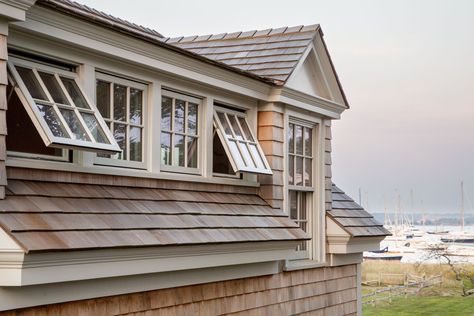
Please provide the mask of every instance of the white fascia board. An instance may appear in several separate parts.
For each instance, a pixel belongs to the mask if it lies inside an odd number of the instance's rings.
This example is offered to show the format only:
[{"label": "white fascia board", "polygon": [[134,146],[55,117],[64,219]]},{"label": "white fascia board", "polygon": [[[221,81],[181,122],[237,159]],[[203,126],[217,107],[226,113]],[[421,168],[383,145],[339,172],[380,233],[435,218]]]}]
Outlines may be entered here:
[{"label": "white fascia board", "polygon": [[301,109],[322,115],[323,116],[333,119],[340,119],[342,112],[347,109],[341,104],[322,98],[304,93],[288,87],[282,87],[280,88],[274,88],[269,98],[269,102],[281,102],[295,107]]},{"label": "white fascia board", "polygon": [[25,32],[38,34],[86,50],[126,61],[134,64],[138,64],[149,69],[176,75],[191,80],[262,100],[266,99],[272,87],[268,84],[259,81],[204,62],[168,49],[101,27],[42,7],[35,6],[28,11],[26,21],[13,24],[14,28]]},{"label": "white fascia board", "polygon": [[356,252],[358,253],[342,254],[330,254],[329,257],[328,261],[330,266],[339,266],[353,264],[358,264],[362,262],[363,260],[363,256],[362,252]]},{"label": "white fascia board", "polygon": [[280,272],[280,262],[273,261],[259,263],[235,265],[180,271],[135,275],[120,277],[56,283],[43,284],[20,287],[0,287],[0,311],[43,305],[102,297],[163,289],[184,286],[267,275],[275,274]]},{"label": "white fascia board", "polygon": [[380,246],[380,242],[386,237],[354,237],[327,235],[328,247],[328,253],[333,254],[340,254],[361,253],[365,251],[378,250]]},{"label": "white fascia board", "polygon": [[[239,264],[245,264],[283,260],[290,257],[298,243],[297,241],[272,242],[228,244],[166,247],[154,247],[130,249],[113,249],[40,253],[34,253],[26,254],[22,257],[14,257],[9,264],[1,264],[5,262],[4,257],[0,257],[0,286],[20,286],[113,277],[164,272],[179,271]],[[17,272],[20,266],[21,273]]]},{"label": "white fascia board", "polygon": [[11,21],[25,21],[25,14],[28,9],[37,1],[35,0],[0,0],[0,16],[1,16]]}]

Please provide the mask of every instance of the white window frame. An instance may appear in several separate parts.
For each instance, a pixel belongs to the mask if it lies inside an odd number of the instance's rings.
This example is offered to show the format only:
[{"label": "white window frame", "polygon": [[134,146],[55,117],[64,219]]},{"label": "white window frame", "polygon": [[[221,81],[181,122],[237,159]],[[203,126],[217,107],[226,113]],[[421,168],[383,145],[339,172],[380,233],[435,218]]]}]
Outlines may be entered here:
[{"label": "white window frame", "polygon": [[[161,116],[162,98],[167,97],[172,99],[171,120],[171,130],[164,130],[160,120],[160,128],[158,137],[159,141],[157,145],[161,147],[161,137],[162,131],[171,134],[171,141],[170,145],[171,151],[171,160],[173,163],[173,139],[175,134],[183,135],[186,140],[186,136],[197,137],[197,167],[195,168],[184,166],[167,165],[162,163],[161,148],[160,150],[160,154],[157,158],[160,162],[160,170],[166,172],[202,175],[202,141],[203,119],[202,121],[203,113],[203,100],[186,94],[169,90],[163,87],[161,91],[160,106],[160,119],[162,119]],[[174,131],[175,105],[175,100],[178,99],[186,102],[185,113],[186,116],[188,102],[193,103],[198,105],[197,117],[197,135],[192,135],[188,133],[188,123],[186,118],[184,122],[184,132],[178,132]],[[187,161],[187,144],[185,140],[184,160],[186,164]]]},{"label": "white window frame", "polygon": [[[94,164],[99,165],[141,169],[147,169],[148,159],[148,139],[149,135],[147,123],[148,121],[148,86],[147,84],[105,73],[97,70],[95,74],[94,91],[94,96],[96,96],[97,80],[104,81],[110,83],[110,102],[109,106],[111,118],[104,118],[104,122],[112,122],[126,125],[127,135],[129,135],[130,127],[142,127],[142,161],[133,161],[129,160],[129,151],[127,154],[127,160],[115,158],[110,158],[95,156],[94,160]],[[129,96],[130,88],[138,89],[143,91],[142,110],[142,124],[131,124],[128,122],[130,118],[130,98],[128,97],[126,101],[126,116],[127,122],[118,121],[113,118],[114,113],[113,110],[113,84],[124,85],[127,89],[127,96]],[[130,150],[129,137],[126,138],[126,147],[128,151]],[[109,130],[113,134],[113,130]]]},{"label": "white window frame", "polygon": [[[25,108],[33,123],[47,147],[53,147],[86,150],[84,151],[117,152],[121,150],[106,125],[103,119],[95,105],[88,98],[77,79],[78,75],[76,73],[59,68],[53,67],[38,63],[9,56],[8,67],[13,78],[10,79],[14,88]],[[85,141],[72,138],[66,138],[54,136],[49,127],[42,117],[35,100],[31,95],[18,72],[15,66],[25,67],[31,69],[47,98],[47,101],[41,100],[41,102],[51,106],[67,133],[71,136],[73,133],[59,111],[59,107],[50,94],[39,75],[38,70],[47,73],[53,74],[56,78],[65,96],[70,104],[67,108],[73,110],[85,131],[91,141]],[[90,109],[79,109],[74,104],[62,82],[58,77],[61,76],[74,80],[77,86]],[[110,144],[98,143],[92,135],[80,112],[91,113],[95,118]]]},{"label": "white window frame", "polygon": [[[321,198],[319,193],[324,194],[324,179],[320,180],[321,170],[323,167],[321,157],[322,143],[320,138],[322,121],[313,117],[304,116],[297,112],[288,111],[285,122],[285,168],[289,168],[289,153],[288,148],[289,144],[288,129],[290,124],[298,125],[312,129],[312,165],[311,186],[305,186],[303,181],[303,185],[289,185],[289,179],[288,172],[286,172],[285,186],[286,184],[285,192],[286,208],[288,216],[291,217],[290,210],[289,191],[295,191],[306,192],[307,233],[312,238],[306,242],[307,250],[303,251],[295,251],[291,259],[314,260],[321,262],[325,260],[325,249],[323,244],[324,236],[320,237],[316,234],[324,234],[323,221],[322,216],[319,216],[319,211],[325,212],[324,207],[319,204]],[[304,131],[303,134],[303,154],[305,154],[304,149]],[[296,140],[293,145],[296,147]],[[303,167],[303,175],[304,173],[304,165]]]},{"label": "white window frame", "polygon": [[[306,240],[301,243],[305,243],[305,250],[295,250],[294,254],[293,259],[308,259],[312,258],[312,239],[314,235],[312,226],[313,221],[312,217],[313,211],[313,205],[312,201],[313,193],[312,191],[304,190],[294,190],[290,189],[288,192],[288,214],[291,220],[295,221],[298,225],[301,221],[306,223],[306,233],[311,236],[311,240]],[[297,194],[297,219],[291,218],[291,207],[289,199],[289,191],[293,191]],[[301,212],[300,203],[301,202],[298,196],[300,193],[305,195],[306,217],[305,221],[300,219]],[[299,249],[300,245],[297,246]]]},{"label": "white window frame", "polygon": [[[216,131],[221,141],[228,158],[235,173],[245,172],[245,173],[268,174],[273,174],[271,170],[270,166],[260,145],[252,130],[251,126],[247,120],[247,117],[245,113],[229,109],[215,105],[214,108],[214,126],[216,127]],[[250,149],[249,143],[250,144],[256,145],[258,153],[265,168],[251,167],[245,166],[237,163],[229,144],[230,140],[236,143],[245,143],[251,156],[254,162],[258,159],[254,155]],[[246,138],[245,133],[238,119],[237,121],[238,126],[242,132],[243,140],[240,140],[236,137],[235,132],[229,119],[227,114],[231,114],[244,119],[247,125],[253,141]],[[226,135],[225,131],[217,112],[224,113],[226,121],[231,130],[233,135],[231,136]],[[239,145],[238,148],[242,162],[244,158]]]}]

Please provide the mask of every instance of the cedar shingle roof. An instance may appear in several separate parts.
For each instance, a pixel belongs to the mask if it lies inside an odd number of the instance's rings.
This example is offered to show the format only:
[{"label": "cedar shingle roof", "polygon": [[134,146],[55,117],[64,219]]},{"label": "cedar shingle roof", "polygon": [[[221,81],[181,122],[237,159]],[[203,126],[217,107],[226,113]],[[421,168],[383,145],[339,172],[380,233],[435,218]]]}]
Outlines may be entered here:
[{"label": "cedar shingle roof", "polygon": [[74,250],[119,247],[130,247],[250,242],[302,240],[307,238],[306,234],[280,210],[271,208],[264,200],[254,194],[197,191],[169,189],[145,188],[19,180],[8,181],[6,200],[0,200],[0,226],[8,233],[28,252],[41,251]]},{"label": "cedar shingle roof", "polygon": [[164,42],[182,48],[205,57],[239,69],[274,81],[278,84],[283,84],[289,77],[313,40],[319,29],[319,24],[306,26],[284,27],[273,29],[257,30],[242,32],[226,33],[211,35],[168,38]]},{"label": "cedar shingle roof", "polygon": [[383,227],[383,225],[376,221],[371,214],[364,210],[363,207],[358,204],[334,184],[332,184],[332,210],[327,212],[329,216],[353,237],[368,237],[387,236],[392,234],[388,230]]}]

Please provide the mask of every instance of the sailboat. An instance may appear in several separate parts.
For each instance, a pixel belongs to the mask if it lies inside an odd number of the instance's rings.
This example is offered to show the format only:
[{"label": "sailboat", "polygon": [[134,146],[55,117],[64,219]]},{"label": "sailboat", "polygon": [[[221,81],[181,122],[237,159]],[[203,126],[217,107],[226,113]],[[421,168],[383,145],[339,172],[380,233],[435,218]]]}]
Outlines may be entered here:
[{"label": "sailboat", "polygon": [[454,233],[448,236],[441,238],[441,241],[445,243],[457,243],[470,244],[474,244],[474,234],[465,232],[464,228],[465,224],[464,215],[464,185],[462,180],[461,182],[461,205],[460,224],[461,228],[460,232]]}]

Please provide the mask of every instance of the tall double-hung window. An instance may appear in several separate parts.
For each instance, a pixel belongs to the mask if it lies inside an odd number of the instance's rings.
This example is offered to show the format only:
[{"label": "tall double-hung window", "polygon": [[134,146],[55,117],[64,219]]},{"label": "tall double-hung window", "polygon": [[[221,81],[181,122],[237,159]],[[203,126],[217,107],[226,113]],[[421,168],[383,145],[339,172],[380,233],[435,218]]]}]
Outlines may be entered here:
[{"label": "tall double-hung window", "polygon": [[146,85],[138,82],[117,77],[101,73],[96,73],[96,101],[97,107],[114,137],[120,148],[120,152],[113,154],[97,154],[96,163],[101,164],[131,167],[142,168],[146,167],[145,163],[146,151],[145,141],[146,137]]},{"label": "tall double-hung window", "polygon": [[74,148],[99,152],[119,152],[120,148],[108,128],[101,114],[93,103],[86,97],[77,80],[77,74],[64,67],[56,67],[49,65],[37,63],[11,57],[8,63],[9,77],[10,84],[20,100],[44,143],[47,147],[66,148]]},{"label": "tall double-hung window", "polygon": [[[290,218],[296,222],[302,230],[312,236],[311,225],[312,215],[313,177],[313,167],[314,163],[313,158],[313,135],[314,129],[312,125],[308,125],[297,122],[290,121],[288,128],[287,142],[288,146],[287,151],[288,155],[287,159],[288,163],[288,211]],[[305,241],[296,247],[298,258],[310,258],[310,252],[309,241]]]}]

